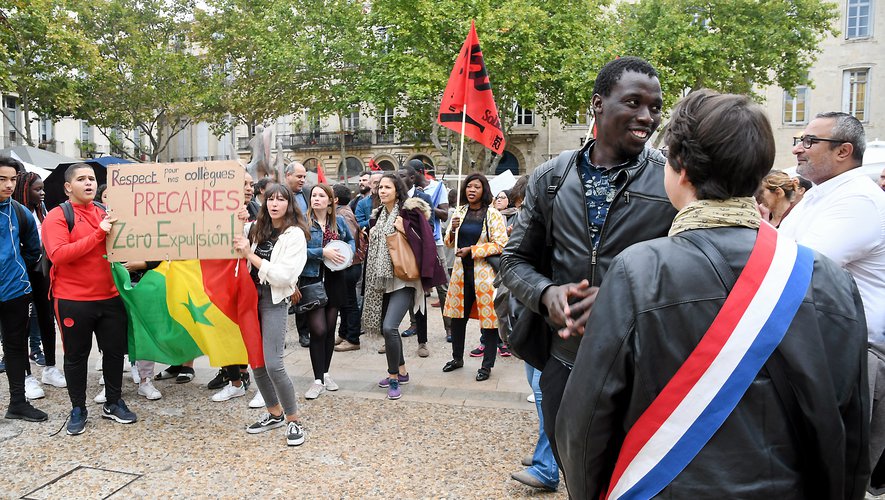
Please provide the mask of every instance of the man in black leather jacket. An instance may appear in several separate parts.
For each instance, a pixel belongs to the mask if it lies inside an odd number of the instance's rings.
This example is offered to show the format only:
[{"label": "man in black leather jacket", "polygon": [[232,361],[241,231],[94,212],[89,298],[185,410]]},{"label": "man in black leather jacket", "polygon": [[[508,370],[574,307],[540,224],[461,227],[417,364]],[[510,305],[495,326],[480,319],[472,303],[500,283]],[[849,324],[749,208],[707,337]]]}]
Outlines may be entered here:
[{"label": "man in black leather jacket", "polygon": [[[663,184],[664,156],[645,144],[660,124],[662,100],[658,75],[646,61],[632,57],[623,57],[607,64],[597,76],[592,103],[597,127],[597,137],[578,151],[567,151],[538,167],[531,175],[522,209],[502,257],[502,278],[514,297],[531,310],[542,313],[554,328],[566,327],[569,300],[581,299],[584,304],[592,304],[596,290],[613,258],[631,244],[666,235],[675,212],[666,197]],[[565,339],[553,334],[551,351],[540,381],[544,426],[556,454],[554,426],[563,391],[581,339],[575,336]],[[552,226],[552,277],[540,273],[548,226]],[[583,324],[587,317],[568,320]]]},{"label": "man in black leather jacket", "polygon": [[[614,472],[621,452],[628,464],[632,446],[623,445],[632,428],[649,429],[640,418],[657,398],[701,341],[722,308],[738,275],[741,280],[759,232],[775,230],[761,224],[751,195],[771,167],[775,152],[774,139],[764,111],[745,97],[698,90],[674,108],[667,139],[670,150],[664,177],[668,195],[679,212],[667,237],[637,244],[622,252],[611,265],[596,299],[559,412],[555,434],[571,498],[595,499],[609,491],[614,477],[627,478],[610,498],[615,498],[648,468],[676,455],[655,439],[663,459],[638,461],[632,477]],[[795,315],[775,309],[771,317],[783,320],[786,332],[772,354],[752,352],[741,360],[756,359],[762,369],[746,372],[746,383],[733,410],[715,397],[710,383],[700,397],[688,393],[679,408],[699,405],[706,414],[723,414],[722,426],[702,425],[712,434],[695,455],[688,455],[686,465],[638,496],[666,498],[757,498],[762,499],[863,498],[868,477],[869,396],[866,379],[866,324],[860,296],[852,278],[829,259],[815,252],[809,285],[793,291],[801,302]],[[672,420],[656,432],[665,434],[680,426]],[[694,438],[700,428],[683,423]],[[783,272],[781,265],[768,274]]]}]

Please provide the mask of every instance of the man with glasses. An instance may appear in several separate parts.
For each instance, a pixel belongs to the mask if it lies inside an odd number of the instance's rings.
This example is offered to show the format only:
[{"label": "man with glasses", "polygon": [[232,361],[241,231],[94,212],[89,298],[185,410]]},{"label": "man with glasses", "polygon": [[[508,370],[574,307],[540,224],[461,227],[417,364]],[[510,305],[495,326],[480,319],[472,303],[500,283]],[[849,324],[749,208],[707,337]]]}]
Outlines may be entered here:
[{"label": "man with glasses", "polygon": [[865,136],[863,127],[857,119],[845,113],[833,112],[819,114],[807,126],[802,136],[794,139],[793,154],[797,156],[798,174],[812,181],[815,185],[793,209],[780,227],[781,232],[833,259],[853,275],[863,299],[870,341],[885,343],[885,193],[870,179],[856,168],[861,166],[865,147]]},{"label": "man with glasses", "polygon": [[885,406],[880,403],[885,397],[885,193],[857,167],[861,166],[865,147],[864,128],[856,118],[845,113],[831,112],[819,114],[808,124],[801,137],[794,139],[793,154],[797,156],[798,173],[815,183],[780,226],[778,231],[830,258],[853,276],[862,299],[868,330],[869,351],[868,356],[872,414],[869,444],[873,469],[870,490],[880,494],[885,483],[884,464],[877,465],[885,449]]}]

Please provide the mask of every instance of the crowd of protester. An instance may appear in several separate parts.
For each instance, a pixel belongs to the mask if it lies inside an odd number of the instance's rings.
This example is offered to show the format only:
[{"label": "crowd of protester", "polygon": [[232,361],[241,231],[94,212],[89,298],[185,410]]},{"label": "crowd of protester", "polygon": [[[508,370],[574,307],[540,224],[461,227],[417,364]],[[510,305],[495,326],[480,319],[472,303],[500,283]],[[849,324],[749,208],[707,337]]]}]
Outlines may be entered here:
[{"label": "crowd of protester", "polygon": [[[439,306],[451,355],[441,371],[460,370],[471,339],[479,340],[468,354],[482,359],[474,380],[489,381],[498,355],[521,354],[540,424],[535,450],[512,479],[541,490],[557,490],[562,470],[571,497],[594,498],[607,494],[685,498],[715,491],[725,496],[859,498],[885,484],[885,465],[879,468],[885,442],[885,276],[885,191],[860,172],[865,140],[862,124],[846,113],[821,113],[794,142],[798,176],[772,169],[775,143],[767,117],[749,98],[704,90],[691,93],[677,105],[665,136],[667,156],[647,143],[660,124],[663,101],[657,72],[644,60],[626,56],[606,65],[596,78],[592,106],[597,132],[580,150],[563,152],[498,193],[483,173],[469,173],[453,188],[429,175],[421,160],[411,160],[397,172],[365,171],[354,194],[346,185],[307,184],[307,169],[296,161],[286,167],[283,182],[245,177],[242,235],[235,239],[236,254],[247,261],[257,293],[265,365],[252,371],[258,391],[248,406],[267,410],[245,430],[253,434],[285,426],[288,446],[305,442],[295,389],[283,363],[288,315],[294,315],[300,344],[309,350],[313,381],[303,394],[309,401],[337,388],[332,354],[363,349],[366,334],[382,337],[387,370],[378,383],[390,400],[401,399],[410,380],[403,337],[417,336],[418,357],[429,356],[427,316]],[[150,361],[134,360],[124,367],[126,314],[103,256],[106,238],[115,220],[107,215],[92,167],[76,163],[64,174],[68,205],[45,211],[41,179],[12,158],[0,158],[0,213],[2,217],[0,323],[11,402],[5,417],[40,422],[49,417],[30,403],[45,396],[40,383],[67,389],[72,408],[66,426],[71,436],[85,431],[87,363],[94,333],[102,354],[101,416],[125,424],[138,421],[121,396],[122,373],[130,369],[142,396],[150,400],[163,397],[151,380],[192,381],[193,362],[156,370]],[[248,365],[223,366],[209,385],[216,403],[244,396],[251,382]],[[64,372],[56,367],[56,325],[63,338]],[[157,262],[128,262],[134,281]],[[42,367],[39,382],[30,364]]]}]

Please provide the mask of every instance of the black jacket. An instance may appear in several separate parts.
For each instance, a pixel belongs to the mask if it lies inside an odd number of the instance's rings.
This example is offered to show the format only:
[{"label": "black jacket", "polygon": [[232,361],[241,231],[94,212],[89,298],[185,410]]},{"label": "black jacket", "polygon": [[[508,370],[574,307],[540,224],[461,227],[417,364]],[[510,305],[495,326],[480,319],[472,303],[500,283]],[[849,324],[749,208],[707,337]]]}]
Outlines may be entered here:
[{"label": "black jacket", "polygon": [[[531,175],[526,191],[525,199],[502,257],[503,284],[510,289],[513,296],[533,311],[546,313],[540,299],[547,287],[588,279],[593,286],[598,286],[614,257],[630,245],[666,235],[676,213],[664,190],[664,158],[659,151],[648,147],[616,177],[617,195],[612,202],[602,230],[598,248],[593,252],[581,177],[575,162],[592,144],[592,140],[579,151],[567,151],[538,167]],[[551,350],[552,356],[568,364],[573,363],[578,347],[578,339],[563,340],[554,334]],[[548,219],[552,221],[552,278],[539,273],[544,250]],[[557,185],[561,186],[554,196],[552,192]]]},{"label": "black jacket", "polygon": [[[861,299],[852,278],[830,260],[816,253],[811,285],[779,348],[782,371],[796,397],[791,401],[781,400],[769,375],[770,358],[731,414],[691,463],[657,497],[666,499],[737,498],[766,499],[863,498],[868,475],[869,398],[866,367],[866,327]],[[726,299],[729,290],[703,252],[681,235],[634,245],[615,259],[600,290],[563,397],[556,423],[556,441],[571,498],[594,499],[606,491],[623,437],[661,391],[701,339]],[[742,272],[756,238],[756,230],[731,227],[700,230],[721,254],[736,277]]]}]

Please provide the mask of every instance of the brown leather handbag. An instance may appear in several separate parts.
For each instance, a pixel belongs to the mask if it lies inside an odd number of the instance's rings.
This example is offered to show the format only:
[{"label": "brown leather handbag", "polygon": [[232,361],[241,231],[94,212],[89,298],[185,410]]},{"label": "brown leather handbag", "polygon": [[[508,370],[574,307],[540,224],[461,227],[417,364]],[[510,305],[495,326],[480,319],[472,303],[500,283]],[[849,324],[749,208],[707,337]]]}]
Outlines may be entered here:
[{"label": "brown leather handbag", "polygon": [[392,263],[394,274],[403,281],[412,281],[420,279],[420,273],[415,256],[403,231],[400,222],[394,233],[386,236],[387,244]]}]

